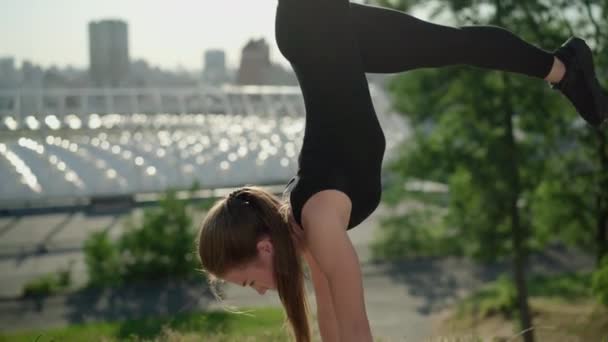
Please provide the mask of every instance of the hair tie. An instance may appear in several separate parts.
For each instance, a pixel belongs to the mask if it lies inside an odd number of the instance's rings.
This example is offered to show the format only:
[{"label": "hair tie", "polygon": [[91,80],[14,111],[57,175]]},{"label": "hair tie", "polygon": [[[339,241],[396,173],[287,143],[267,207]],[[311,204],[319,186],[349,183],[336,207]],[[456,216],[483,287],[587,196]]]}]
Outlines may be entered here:
[{"label": "hair tie", "polygon": [[228,196],[228,200],[230,201],[239,200],[243,202],[247,202],[248,194],[242,189],[237,189],[229,194]]}]

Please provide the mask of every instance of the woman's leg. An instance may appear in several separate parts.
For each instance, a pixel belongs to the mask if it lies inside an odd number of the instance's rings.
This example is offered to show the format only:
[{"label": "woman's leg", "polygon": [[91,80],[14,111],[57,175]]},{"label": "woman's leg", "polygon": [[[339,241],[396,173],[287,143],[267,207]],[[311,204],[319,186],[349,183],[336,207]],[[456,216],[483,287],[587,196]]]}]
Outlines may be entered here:
[{"label": "woman's leg", "polygon": [[521,74],[555,83],[554,87],[563,93],[586,121],[595,126],[608,119],[608,96],[601,87],[594,72],[592,55],[587,45],[582,40],[575,38],[568,41],[553,54],[528,43],[504,28],[493,26],[474,26],[452,27],[440,25],[424,21],[402,12],[386,8],[350,3],[350,16],[362,59],[364,70],[371,73],[395,73],[420,68],[456,65],[466,65]]},{"label": "woman's leg", "polygon": [[496,26],[474,26],[450,27],[427,22],[403,12],[386,8],[351,3],[351,16],[366,72],[375,73],[395,73],[420,68],[456,65],[468,65],[485,68],[518,73],[538,78],[545,78],[551,71],[555,59],[551,53],[529,44],[507,30]]},{"label": "woman's leg", "polygon": [[319,155],[332,155],[332,158],[317,163],[329,164],[341,159],[356,160],[368,150],[373,149],[376,153],[368,153],[370,164],[377,164],[379,168],[385,143],[383,134],[372,103],[360,50],[350,15],[350,3],[346,0],[279,0],[275,25],[277,46],[290,63],[298,79],[303,96],[306,112],[306,122],[304,140],[299,162],[302,168],[310,167],[313,163],[308,160],[318,160]]}]

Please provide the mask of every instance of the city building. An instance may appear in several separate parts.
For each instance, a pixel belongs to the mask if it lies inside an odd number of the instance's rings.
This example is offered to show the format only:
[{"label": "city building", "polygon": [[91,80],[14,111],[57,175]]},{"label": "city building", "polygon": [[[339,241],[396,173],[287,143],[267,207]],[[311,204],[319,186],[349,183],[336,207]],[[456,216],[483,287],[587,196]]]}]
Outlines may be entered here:
[{"label": "city building", "polygon": [[197,87],[199,80],[199,73],[191,73],[185,70],[169,70],[161,69],[160,67],[151,65],[146,61],[142,59],[135,59],[131,62],[130,69],[130,73],[128,83],[128,87],[145,88],[153,87],[174,88]]},{"label": "city building", "polygon": [[285,69],[281,65],[273,63],[270,59],[269,46],[263,38],[256,40],[254,39],[249,41],[242,50],[242,56],[236,79],[236,84],[247,85],[297,85],[297,79],[292,70]]},{"label": "city building", "polygon": [[265,40],[262,38],[257,40],[253,39],[246,43],[242,51],[242,55],[240,65],[237,74],[237,84],[247,85],[248,84],[268,84],[268,73],[270,70],[271,65],[269,53],[269,47]]},{"label": "city building", "polygon": [[223,50],[212,49],[214,50],[206,50],[204,57],[204,65],[202,73],[202,82],[208,84],[212,84],[216,85],[224,83],[228,80],[228,73],[226,67],[226,56]]},{"label": "city building", "polygon": [[128,28],[126,22],[118,20],[105,20],[89,23],[89,53],[90,63],[89,70],[91,81],[95,87],[118,87],[127,85],[129,77],[129,64],[130,66],[128,35]]},{"label": "city building", "polygon": [[44,71],[42,67],[38,66],[27,60],[23,60],[21,68],[22,78],[22,87],[27,88],[39,88],[43,87]]},{"label": "city building", "polygon": [[15,62],[13,57],[4,57],[0,59],[0,88],[13,88],[17,87],[20,82],[19,72],[15,67]]}]

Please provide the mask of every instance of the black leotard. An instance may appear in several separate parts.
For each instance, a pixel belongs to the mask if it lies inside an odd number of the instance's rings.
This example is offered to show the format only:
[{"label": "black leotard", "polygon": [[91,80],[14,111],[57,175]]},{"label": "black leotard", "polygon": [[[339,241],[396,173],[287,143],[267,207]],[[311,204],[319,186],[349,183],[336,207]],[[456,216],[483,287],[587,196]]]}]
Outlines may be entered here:
[{"label": "black leotard", "polygon": [[296,176],[291,179],[283,194],[289,194],[294,218],[301,225],[301,210],[308,198],[321,190],[337,189],[348,195],[353,205],[348,229],[357,226],[377,208],[381,195],[381,168],[386,142],[372,104],[365,73],[394,73],[419,68],[462,64],[523,74],[531,77],[544,78],[553,65],[553,55],[527,43],[503,28],[492,26],[468,26],[456,28],[426,22],[402,12],[380,7],[351,3],[347,0],[279,0],[276,16],[276,41],[281,52],[290,63],[300,83],[306,108],[306,122],[303,144],[298,158],[299,168]]}]

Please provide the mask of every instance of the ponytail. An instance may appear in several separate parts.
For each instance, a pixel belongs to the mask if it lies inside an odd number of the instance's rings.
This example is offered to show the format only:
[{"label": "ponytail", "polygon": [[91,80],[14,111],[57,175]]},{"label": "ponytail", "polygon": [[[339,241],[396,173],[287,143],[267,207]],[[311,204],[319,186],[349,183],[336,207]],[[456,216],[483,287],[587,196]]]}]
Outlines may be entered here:
[{"label": "ponytail", "polygon": [[203,221],[199,232],[198,243],[199,257],[204,270],[209,273],[220,276],[233,267],[253,260],[257,255],[256,242],[265,235],[269,236],[274,248],[273,266],[278,295],[285,309],[287,321],[291,327],[296,342],[310,342],[309,309],[305,291],[303,265],[289,228],[290,206],[288,202],[282,203],[276,196],[257,186],[247,186],[237,190],[212,207]]}]

